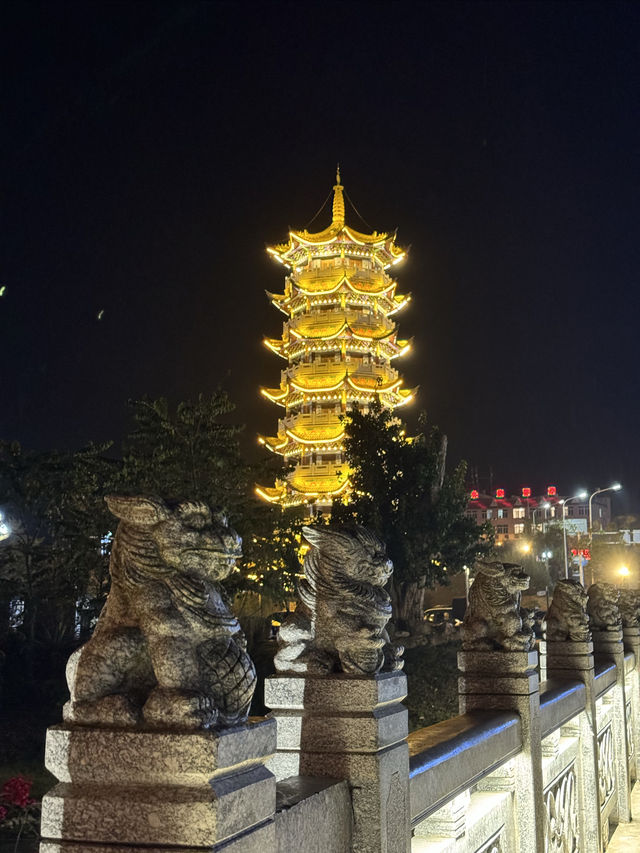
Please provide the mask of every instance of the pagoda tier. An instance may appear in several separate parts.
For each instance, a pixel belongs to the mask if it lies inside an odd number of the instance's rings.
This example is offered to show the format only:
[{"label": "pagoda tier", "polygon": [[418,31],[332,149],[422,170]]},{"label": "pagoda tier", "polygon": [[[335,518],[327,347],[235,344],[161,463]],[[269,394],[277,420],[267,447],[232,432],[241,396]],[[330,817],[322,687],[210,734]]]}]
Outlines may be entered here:
[{"label": "pagoda tier", "polygon": [[362,234],[345,224],[343,190],[339,174],[334,189],[332,224],[324,231],[314,234],[304,231],[290,231],[288,243],[267,249],[270,254],[288,269],[283,294],[266,293],[274,305],[287,316],[281,339],[265,339],[265,345],[288,362],[278,388],[261,388],[262,395],[285,409],[284,417],[279,421],[277,435],[258,439],[266,448],[282,456],[293,470],[271,488],[257,487],[258,495],[283,507],[303,504],[329,507],[335,497],[345,498],[350,491],[349,474],[344,455],[344,416],[356,403],[365,412],[375,399],[391,410],[410,402],[415,392],[402,388],[402,379],[390,362],[410,350],[410,341],[398,339],[394,317],[411,299],[396,293],[397,283],[386,271],[406,256],[395,244],[395,236],[384,233]]}]

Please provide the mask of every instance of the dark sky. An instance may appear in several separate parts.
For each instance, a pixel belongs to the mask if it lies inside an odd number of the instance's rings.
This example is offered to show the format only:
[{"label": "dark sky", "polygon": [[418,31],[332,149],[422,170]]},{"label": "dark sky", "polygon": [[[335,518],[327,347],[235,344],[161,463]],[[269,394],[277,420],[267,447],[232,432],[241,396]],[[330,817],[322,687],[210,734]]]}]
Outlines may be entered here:
[{"label": "dark sky", "polygon": [[127,425],[126,399],[146,393],[180,399],[226,384],[249,435],[274,431],[278,410],[259,398],[257,385],[278,385],[280,362],[261,345],[262,338],[279,334],[282,316],[267,303],[263,289],[280,290],[283,274],[263,249],[309,221],[331,188],[338,160],[349,197],[376,230],[398,228],[398,242],[411,247],[408,261],[397,269],[401,290],[413,292],[412,306],[399,316],[402,336],[415,335],[415,351],[400,365],[409,384],[421,384],[420,404],[449,436],[451,462],[464,457],[509,490],[556,483],[563,492],[624,482],[615,510],[640,510],[638,311],[640,135],[640,5],[628,3],[291,3],[140,3],[26,4],[3,4],[0,20],[0,286],[7,288],[0,300],[0,436],[42,448],[120,437]]}]

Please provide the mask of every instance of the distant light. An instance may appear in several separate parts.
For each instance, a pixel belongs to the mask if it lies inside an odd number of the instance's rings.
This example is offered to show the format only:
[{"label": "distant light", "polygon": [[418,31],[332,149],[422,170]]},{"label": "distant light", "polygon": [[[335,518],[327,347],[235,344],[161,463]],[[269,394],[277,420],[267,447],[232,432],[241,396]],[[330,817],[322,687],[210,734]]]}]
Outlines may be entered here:
[{"label": "distant light", "polygon": [[617,491],[621,490],[622,487],[620,483],[616,483],[609,487],[613,490]]},{"label": "distant light", "polygon": [[626,566],[621,566],[619,570],[619,574],[625,577],[629,575],[630,573],[630,569]]},{"label": "distant light", "polygon": [[529,487],[523,487],[522,490],[522,497],[531,497],[531,488]]},{"label": "distant light", "polygon": [[578,493],[577,493],[576,497],[582,500],[585,500],[588,496],[588,494],[586,490],[582,490]]},{"label": "distant light", "polygon": [[505,490],[502,488],[497,488],[495,494],[496,498],[503,499],[505,498]]},{"label": "distant light", "polygon": [[556,496],[557,494],[557,487],[555,486],[548,486],[547,491],[547,496]]},{"label": "distant light", "polygon": [[530,543],[523,543],[521,547],[521,550],[525,553],[529,553],[531,549],[531,547]]},{"label": "distant light", "polygon": [[545,501],[541,504],[541,508],[547,510],[545,509],[549,509],[551,506],[551,504],[550,503]]},{"label": "distant light", "polygon": [[478,490],[472,490],[470,494],[470,499],[472,500],[476,500],[479,498],[479,494]]}]

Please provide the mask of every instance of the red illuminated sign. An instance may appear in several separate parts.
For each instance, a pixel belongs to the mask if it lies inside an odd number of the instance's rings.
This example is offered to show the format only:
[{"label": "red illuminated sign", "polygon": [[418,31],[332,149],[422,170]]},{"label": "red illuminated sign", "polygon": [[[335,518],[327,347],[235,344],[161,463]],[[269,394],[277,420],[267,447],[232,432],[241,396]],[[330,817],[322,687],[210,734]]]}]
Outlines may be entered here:
[{"label": "red illuminated sign", "polygon": [[479,492],[476,490],[472,490],[470,494],[471,501],[472,500],[477,500],[479,497]]},{"label": "red illuminated sign", "polygon": [[505,495],[505,490],[502,488],[500,488],[496,490],[496,498],[503,499],[504,499]]},{"label": "red illuminated sign", "polygon": [[587,548],[583,549],[571,549],[572,557],[580,557],[586,560],[590,560],[591,558],[590,549]]},{"label": "red illuminated sign", "polygon": [[547,491],[547,496],[556,496],[557,494],[557,487],[555,486],[548,486]]},{"label": "red illuminated sign", "polygon": [[522,490],[522,497],[531,497],[531,488],[529,487],[523,487]]}]

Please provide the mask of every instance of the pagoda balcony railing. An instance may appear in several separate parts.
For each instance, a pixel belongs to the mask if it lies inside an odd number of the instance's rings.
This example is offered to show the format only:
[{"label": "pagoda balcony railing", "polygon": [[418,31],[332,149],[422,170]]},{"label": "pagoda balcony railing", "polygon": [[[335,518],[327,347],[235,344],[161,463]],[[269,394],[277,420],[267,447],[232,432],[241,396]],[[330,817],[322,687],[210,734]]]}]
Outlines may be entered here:
[{"label": "pagoda balcony railing", "polygon": [[[350,377],[373,377],[380,378],[384,383],[396,381],[399,375],[397,370],[384,364],[364,364],[358,359],[341,359],[340,361],[320,362],[297,364],[282,371],[282,380],[311,377],[328,376],[338,374],[344,369],[348,370]],[[313,393],[311,388],[308,393]]]},{"label": "pagoda balcony railing", "polygon": [[[301,282],[312,280],[317,281],[336,279],[336,274],[344,272],[351,282],[379,282],[381,278],[388,284],[392,280],[387,273],[380,270],[369,270],[352,267],[348,264],[339,267],[333,266],[323,269],[314,269],[306,268],[300,276]],[[292,282],[295,286],[298,282],[297,279],[292,277]]]},{"label": "pagoda balcony railing", "polygon": [[303,413],[289,416],[279,420],[278,424],[280,433],[288,429],[295,432],[296,428],[323,427],[333,425],[337,427],[340,423],[340,417],[342,413],[340,409],[335,409],[319,413]]}]

